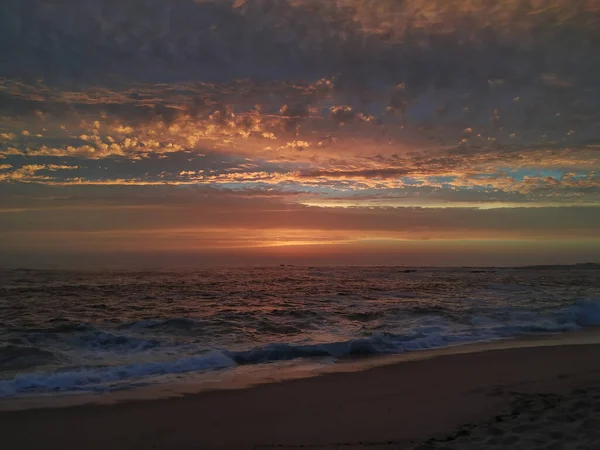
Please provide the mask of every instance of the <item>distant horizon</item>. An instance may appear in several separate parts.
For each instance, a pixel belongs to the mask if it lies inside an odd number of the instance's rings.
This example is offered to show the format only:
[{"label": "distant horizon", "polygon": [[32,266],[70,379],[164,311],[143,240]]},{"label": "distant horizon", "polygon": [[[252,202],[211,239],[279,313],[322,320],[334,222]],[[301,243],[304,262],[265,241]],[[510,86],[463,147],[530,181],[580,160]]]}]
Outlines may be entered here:
[{"label": "distant horizon", "polygon": [[448,265],[444,266],[428,265],[406,265],[384,264],[350,264],[346,265],[340,264],[266,264],[229,266],[219,265],[187,265],[179,266],[169,265],[168,267],[152,266],[88,266],[84,267],[70,266],[32,266],[28,267],[22,266],[16,266],[0,265],[0,270],[22,271],[81,271],[81,272],[110,270],[132,272],[137,272],[150,271],[163,272],[182,270],[186,271],[203,270],[250,269],[255,269],[266,268],[270,269],[279,268],[302,268],[307,269],[318,268],[387,268],[412,269],[494,269],[561,268],[579,267],[586,266],[594,268],[600,268],[600,262],[578,262],[580,263],[560,264],[507,265],[474,265],[456,266]]}]

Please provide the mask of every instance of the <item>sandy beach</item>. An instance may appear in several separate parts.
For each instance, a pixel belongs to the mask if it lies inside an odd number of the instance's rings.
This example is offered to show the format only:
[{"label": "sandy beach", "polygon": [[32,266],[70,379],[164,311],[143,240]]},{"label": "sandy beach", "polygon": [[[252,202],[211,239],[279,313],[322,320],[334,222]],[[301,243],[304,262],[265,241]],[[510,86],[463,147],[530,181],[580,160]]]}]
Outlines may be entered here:
[{"label": "sandy beach", "polygon": [[0,413],[0,432],[6,449],[286,449],[305,448],[328,449],[467,449],[500,448],[527,449],[600,449],[600,344],[561,345],[559,340],[549,345],[525,348],[496,349],[403,362],[353,372],[331,373],[316,377],[261,385],[245,389],[211,391],[179,398],[126,402],[108,406],[95,405],[27,410]]}]

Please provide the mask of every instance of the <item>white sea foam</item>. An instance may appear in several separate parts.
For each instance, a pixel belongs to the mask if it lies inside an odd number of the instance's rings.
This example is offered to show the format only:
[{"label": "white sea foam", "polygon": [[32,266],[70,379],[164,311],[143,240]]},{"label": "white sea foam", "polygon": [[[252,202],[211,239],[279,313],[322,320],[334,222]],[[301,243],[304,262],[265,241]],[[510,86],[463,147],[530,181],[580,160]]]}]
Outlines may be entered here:
[{"label": "white sea foam", "polygon": [[84,369],[80,370],[51,373],[31,373],[19,375],[12,379],[0,381],[0,396],[6,397],[18,394],[75,391],[94,391],[111,389],[106,383],[127,382],[160,375],[185,373],[195,371],[202,371],[226,368],[235,364],[230,358],[221,352],[213,351],[208,354],[162,362],[149,362],[110,367]]},{"label": "white sea foam", "polygon": [[600,325],[600,302],[589,299],[581,299],[566,307],[544,313],[503,308],[503,321],[493,316],[473,316],[468,325],[460,326],[443,317],[427,317],[426,325],[407,330],[403,333],[375,332],[368,336],[333,342],[300,344],[288,343],[272,343],[239,351],[215,350],[205,354],[166,361],[137,363],[107,367],[89,368],[51,373],[24,373],[13,378],[0,381],[0,396],[6,397],[20,394],[77,391],[95,391],[126,387],[141,382],[152,382],[152,377],[227,368],[239,364],[254,364],[311,357],[332,357],[337,358],[354,355],[391,354],[437,348],[448,346],[542,333],[551,333],[575,330],[587,326]]}]

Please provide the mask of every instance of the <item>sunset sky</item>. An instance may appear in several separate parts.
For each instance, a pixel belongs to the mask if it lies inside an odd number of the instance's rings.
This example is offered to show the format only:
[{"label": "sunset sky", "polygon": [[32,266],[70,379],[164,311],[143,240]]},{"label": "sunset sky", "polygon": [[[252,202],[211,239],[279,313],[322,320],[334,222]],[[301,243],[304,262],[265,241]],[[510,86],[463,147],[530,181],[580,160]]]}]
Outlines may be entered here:
[{"label": "sunset sky", "polygon": [[600,261],[600,3],[596,0],[401,0],[62,0],[3,0],[0,12],[0,264],[10,266],[136,266],[292,264],[505,265]]}]

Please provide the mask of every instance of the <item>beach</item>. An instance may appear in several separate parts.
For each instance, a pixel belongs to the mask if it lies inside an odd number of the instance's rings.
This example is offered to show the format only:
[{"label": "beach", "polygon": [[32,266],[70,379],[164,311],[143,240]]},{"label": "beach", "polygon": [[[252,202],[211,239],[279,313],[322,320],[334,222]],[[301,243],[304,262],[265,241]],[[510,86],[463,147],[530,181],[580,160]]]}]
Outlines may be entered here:
[{"label": "beach", "polygon": [[122,402],[110,405],[86,405],[58,408],[50,407],[0,413],[0,432],[6,449],[224,449],[228,450],[313,448],[320,449],[466,449],[493,448],[596,449],[600,443],[600,344],[591,343],[598,335],[589,331],[578,343],[569,342],[569,334],[548,338],[540,345],[494,349],[440,355],[370,367],[364,370],[327,373],[316,377],[264,384],[242,389],[220,389],[174,398]]}]

